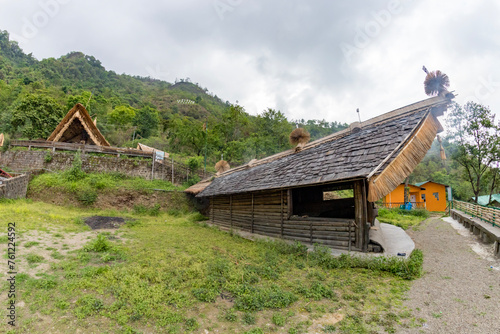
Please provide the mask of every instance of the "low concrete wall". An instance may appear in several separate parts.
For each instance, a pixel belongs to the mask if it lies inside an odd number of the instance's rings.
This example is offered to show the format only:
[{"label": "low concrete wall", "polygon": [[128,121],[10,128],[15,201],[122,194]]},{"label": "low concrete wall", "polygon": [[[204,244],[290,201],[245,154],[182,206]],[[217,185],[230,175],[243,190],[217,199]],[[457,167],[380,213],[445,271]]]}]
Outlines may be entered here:
[{"label": "low concrete wall", "polygon": [[21,198],[25,198],[26,196],[29,179],[29,174],[21,174],[23,175],[14,176],[13,178],[5,179],[0,180],[0,198],[6,198],[10,199]]},{"label": "low concrete wall", "polygon": [[494,252],[497,257],[500,257],[500,228],[492,225],[479,219],[456,209],[452,209],[450,212],[451,217],[459,222],[471,231],[475,235],[479,237],[482,242],[492,244],[490,243],[494,243]]},{"label": "low concrete wall", "polygon": [[[56,171],[61,171],[71,168],[75,155],[70,153],[43,151],[7,151],[5,152],[0,152],[0,166],[7,167],[12,170],[20,172],[46,169]],[[82,165],[82,169],[87,172],[118,172],[130,176],[138,176],[146,179],[150,179],[153,171],[152,160],[148,159],[136,159],[108,156],[98,156],[86,154],[81,154]],[[181,184],[187,180],[193,173],[188,173],[188,169],[185,165],[175,162],[172,166],[172,161],[166,160],[163,164],[155,163],[154,168],[154,179],[158,179],[172,181],[176,184]],[[203,171],[197,175],[203,179]],[[174,171],[172,176],[172,167]]]}]

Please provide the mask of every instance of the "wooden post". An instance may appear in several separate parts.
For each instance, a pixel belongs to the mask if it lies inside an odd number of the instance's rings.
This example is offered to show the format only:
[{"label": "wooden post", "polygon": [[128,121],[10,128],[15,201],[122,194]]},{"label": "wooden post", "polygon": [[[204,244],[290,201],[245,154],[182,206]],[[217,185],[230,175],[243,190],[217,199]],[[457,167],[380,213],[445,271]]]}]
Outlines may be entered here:
[{"label": "wooden post", "polygon": [[153,151],[152,165],[152,169],[151,180],[155,179],[154,178],[154,169],[155,159],[155,155]]},{"label": "wooden post", "polygon": [[281,209],[280,213],[281,223],[281,238],[283,238],[283,231],[284,227],[283,226],[284,224],[283,213],[284,215],[283,210],[284,212],[283,208],[284,204],[283,206],[284,197],[283,194],[283,190],[281,190]]},{"label": "wooden post", "polygon": [[349,234],[348,249],[350,253],[351,249],[351,243],[352,245],[351,240],[352,227],[352,223],[350,220],[349,223]]},{"label": "wooden post", "polygon": [[292,191],[293,190],[289,189],[287,191],[287,199],[288,211],[288,215],[287,219],[291,219],[290,218],[293,214],[293,204]]},{"label": "wooden post", "polygon": [[254,233],[254,193],[252,193],[251,202],[252,207],[251,210],[251,233]]},{"label": "wooden post", "polygon": [[171,166],[172,172],[172,184],[174,184],[174,160],[172,157],[172,166],[171,164],[172,168]]},{"label": "wooden post", "polygon": [[312,220],[309,221],[310,225],[310,242],[312,245],[313,241],[313,228],[312,224],[313,224]]},{"label": "wooden post", "polygon": [[230,204],[229,202],[230,208],[230,220],[231,230],[233,227],[232,211],[232,195],[230,195]]},{"label": "wooden post", "polygon": [[369,233],[371,226],[369,221],[368,223],[368,206],[367,195],[366,180],[362,180],[362,197],[364,212],[364,221],[363,221],[365,229],[364,232],[364,239],[362,251],[367,253],[368,249],[369,237]]},{"label": "wooden post", "polygon": [[212,220],[212,224],[214,224],[214,196],[211,196],[211,208],[212,218],[211,216]]},{"label": "wooden post", "polygon": [[355,222],[357,226],[356,231],[356,248],[363,250],[365,242],[365,234],[366,220],[364,215],[366,202],[363,201],[364,196],[363,195],[363,188],[362,181],[354,181],[354,188],[355,214]]}]

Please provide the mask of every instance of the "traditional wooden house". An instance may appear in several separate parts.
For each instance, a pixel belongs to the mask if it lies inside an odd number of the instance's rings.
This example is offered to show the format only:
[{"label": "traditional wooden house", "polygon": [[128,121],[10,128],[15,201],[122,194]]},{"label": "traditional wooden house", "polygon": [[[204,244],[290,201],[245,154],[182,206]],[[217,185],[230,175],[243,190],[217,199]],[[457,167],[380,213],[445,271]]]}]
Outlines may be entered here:
[{"label": "traditional wooden house", "polygon": [[72,143],[77,143],[101,146],[111,146],[101,133],[83,105],[78,102],[67,114],[48,138],[47,141],[65,142]]},{"label": "traditional wooden house", "polygon": [[[301,150],[292,149],[227,171],[210,180],[205,180],[185,191],[209,200],[208,214],[212,223],[228,229],[238,229],[260,234],[311,243],[321,243],[336,248],[364,251],[369,249],[369,232],[377,214],[373,204],[399,186],[426,154],[436,135],[442,128],[436,117],[442,115],[453,98],[452,94],[431,98],[387,113],[364,122],[353,124],[349,128],[304,145]],[[352,196],[325,196],[331,191],[347,190]]]}]

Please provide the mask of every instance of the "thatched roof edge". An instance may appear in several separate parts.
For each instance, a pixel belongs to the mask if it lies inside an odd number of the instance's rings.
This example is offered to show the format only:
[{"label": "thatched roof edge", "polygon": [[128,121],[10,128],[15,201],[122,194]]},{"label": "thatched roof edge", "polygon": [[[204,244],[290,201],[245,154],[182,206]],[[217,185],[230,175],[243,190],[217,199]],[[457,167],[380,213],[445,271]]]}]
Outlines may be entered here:
[{"label": "thatched roof edge", "polygon": [[57,141],[58,137],[62,136],[62,132],[71,124],[68,124],[74,117],[78,112],[82,119],[84,128],[87,130],[88,134],[97,145],[102,146],[110,146],[109,142],[105,138],[96,126],[90,116],[88,112],[82,104],[77,103],[66,115],[57,126],[56,128],[52,133],[47,139],[47,141]]},{"label": "thatched roof edge", "polygon": [[[401,108],[396,109],[360,123],[361,128],[374,124],[386,121],[395,117],[406,114],[406,113],[415,112],[422,109],[441,105],[451,100],[451,97],[438,96],[417,102]],[[290,149],[253,162],[251,165],[247,164],[233,168],[219,175],[218,177],[222,177],[226,175],[253,167],[273,161],[295,153],[295,149]],[[350,134],[351,130],[347,128],[311,142],[304,146],[301,151],[307,150],[317,146],[318,145],[332,140],[336,140]]]},{"label": "thatched roof edge", "polygon": [[[280,181],[271,174],[264,172],[268,168],[283,168],[283,165],[275,165],[282,160],[285,165],[289,163],[297,166],[294,158],[295,150],[291,149],[257,161],[253,160],[249,164],[237,167],[220,174],[211,185],[217,187],[213,189],[207,183],[198,196],[201,197],[206,196],[227,195],[231,193],[250,192],[283,188],[291,188],[345,181],[354,177],[373,180],[389,167],[393,160],[403,161],[397,158],[403,155],[408,159],[404,162],[410,166],[418,164],[428,150],[427,144],[431,145],[435,135],[442,128],[435,116],[442,114],[454,96],[450,93],[447,97],[437,96],[392,111],[363,122],[359,126],[370,133],[374,128],[390,128],[397,124],[404,127],[405,119],[412,119],[413,125],[405,131],[410,130],[404,137],[399,137],[390,151],[386,151],[370,169],[359,167],[360,157],[359,147],[355,148],[357,155],[350,157],[346,156],[338,170],[333,174],[325,169],[324,172],[318,172],[322,167],[323,158],[315,162],[303,158],[304,154],[313,156],[326,147],[331,147],[340,140],[350,142],[357,139],[357,133],[348,128],[305,145],[300,154],[302,166],[307,166],[314,169],[313,173],[306,177],[296,178],[295,182],[289,182],[291,178],[286,181]],[[409,153],[405,146],[413,141],[413,137],[423,125],[426,119],[434,119],[432,131],[429,132],[426,125],[425,135],[417,141],[419,150],[418,154]],[[377,147],[363,153],[363,166],[370,166],[365,161],[378,152]],[[346,169],[346,161],[357,164],[358,172]],[[246,183],[244,187],[233,187],[236,179],[240,174],[242,178],[240,183]],[[249,182],[249,176],[252,180],[259,179],[259,182]],[[378,185],[386,183],[381,178]],[[265,173],[264,179],[255,175],[261,175]],[[328,156],[332,153],[322,151]],[[331,160],[328,167],[332,170]],[[379,197],[378,193],[370,198]],[[254,171],[251,177],[249,171]],[[402,176],[398,175],[397,180]],[[361,130],[361,135],[365,130]],[[272,167],[267,166],[272,163]],[[389,187],[393,187],[391,182]],[[414,142],[411,147],[415,146]],[[208,187],[207,191],[203,191]]]},{"label": "thatched roof edge", "polygon": [[206,179],[199,182],[195,184],[184,190],[185,193],[194,194],[192,195],[197,195],[203,191],[204,189],[210,185],[213,179],[214,178],[209,178],[211,179]]}]

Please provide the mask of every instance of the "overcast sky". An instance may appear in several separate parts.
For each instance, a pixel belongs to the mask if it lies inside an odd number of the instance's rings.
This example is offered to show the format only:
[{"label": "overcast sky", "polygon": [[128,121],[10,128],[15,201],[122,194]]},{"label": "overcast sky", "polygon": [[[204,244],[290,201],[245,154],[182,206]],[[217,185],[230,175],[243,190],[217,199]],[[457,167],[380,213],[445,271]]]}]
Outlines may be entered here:
[{"label": "overcast sky", "polygon": [[250,114],[257,114],[268,108],[280,109],[289,119],[321,119],[351,123],[357,119],[356,108],[360,109],[363,120],[426,98],[422,83],[425,77],[422,64],[430,70],[440,69],[450,77],[451,89],[458,94],[456,101],[462,103],[471,99],[489,106],[495,112],[500,111],[500,1],[460,0],[433,1],[429,0],[332,1],[312,0],[188,0],[178,1],[84,0],[0,0],[0,29],[8,31],[26,53],[31,53],[38,59],[52,57],[57,58],[72,51],[79,51],[98,58],[107,70],[133,75],[148,76],[172,82],[179,78],[189,78],[225,100],[242,105]]}]

